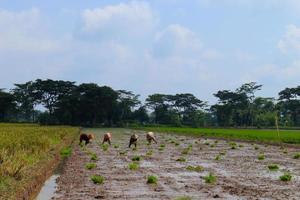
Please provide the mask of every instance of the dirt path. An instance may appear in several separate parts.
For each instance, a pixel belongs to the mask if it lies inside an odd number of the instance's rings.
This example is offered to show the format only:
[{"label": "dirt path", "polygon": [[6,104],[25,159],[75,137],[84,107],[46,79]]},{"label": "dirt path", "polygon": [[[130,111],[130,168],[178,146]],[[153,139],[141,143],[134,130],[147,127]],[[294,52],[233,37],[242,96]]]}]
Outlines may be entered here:
[{"label": "dirt path", "polygon": [[[54,199],[134,199],[174,199],[178,197],[187,196],[193,199],[212,199],[216,198],[223,199],[300,199],[300,159],[293,159],[293,155],[300,150],[288,147],[287,152],[277,146],[254,145],[240,142],[236,144],[236,149],[230,149],[233,144],[220,140],[216,142],[216,140],[164,134],[156,134],[159,144],[146,145],[145,134],[141,132],[135,132],[141,136],[136,152],[127,148],[130,135],[133,131],[122,129],[112,129],[113,137],[113,145],[105,152],[95,141],[87,146],[88,151],[97,153],[98,161],[91,161],[89,154],[77,145],[74,146],[73,154],[68,160],[62,174],[57,181],[58,187]],[[141,156],[140,169],[133,171],[128,169],[131,158],[136,155]],[[89,179],[93,174],[101,175],[106,179],[102,185],[96,185]],[[211,171],[217,178],[216,184],[205,183],[203,177],[207,176]],[[287,170],[292,174],[292,181],[288,182],[279,181],[279,177]],[[150,185],[146,183],[148,175],[155,175],[159,178],[157,185]],[[201,166],[205,169],[201,172],[189,171],[185,168],[189,166]],[[102,138],[105,129],[92,129],[98,139]],[[85,163],[95,162],[98,166],[91,170],[85,169]],[[280,169],[272,172],[267,168],[271,164],[277,164]],[[192,144],[192,147],[188,154],[182,154],[182,150]],[[265,159],[259,161],[257,157],[260,153],[264,153]],[[186,158],[186,162],[175,161],[181,157]],[[164,150],[159,150],[160,144],[165,144]],[[220,155],[220,160],[214,160],[222,151],[224,155]],[[148,151],[152,151],[152,156],[145,156]],[[114,148],[115,143],[120,148]]]}]

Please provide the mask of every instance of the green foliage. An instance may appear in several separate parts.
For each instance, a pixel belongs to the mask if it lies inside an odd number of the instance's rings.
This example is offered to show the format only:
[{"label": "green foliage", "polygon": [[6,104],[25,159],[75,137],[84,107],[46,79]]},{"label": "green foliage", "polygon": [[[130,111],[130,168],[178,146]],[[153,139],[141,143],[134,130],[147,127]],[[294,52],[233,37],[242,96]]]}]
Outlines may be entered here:
[{"label": "green foliage", "polygon": [[205,183],[212,184],[214,184],[217,180],[216,176],[212,175],[214,174],[210,172],[209,175],[203,177],[203,178],[205,181]]},{"label": "green foliage", "polygon": [[103,151],[107,151],[109,147],[109,145],[107,144],[102,144],[101,147]]},{"label": "green foliage", "polygon": [[121,151],[120,150],[119,155],[127,155],[127,151]]},{"label": "green foliage", "polygon": [[293,157],[295,159],[299,159],[300,157],[300,153],[296,153]]},{"label": "green foliage", "polygon": [[90,178],[93,183],[96,184],[103,184],[104,180],[105,180],[103,176],[97,175],[92,175]]},{"label": "green foliage", "polygon": [[90,159],[94,161],[96,161],[98,158],[96,153],[92,153],[90,156]]},{"label": "green foliage", "polygon": [[291,181],[292,177],[292,175],[287,172],[285,173],[281,176],[279,178],[280,180],[285,182],[290,181]]},{"label": "green foliage", "polygon": [[268,165],[268,169],[271,171],[277,171],[279,169],[278,165],[274,164],[270,164],[272,165]]},{"label": "green foliage", "polygon": [[190,171],[193,171],[200,172],[204,170],[204,167],[200,166],[187,166],[186,169]]},{"label": "green foliage", "polygon": [[221,155],[217,155],[215,158],[216,161],[217,159],[217,161],[221,159]]},{"label": "green foliage", "polygon": [[133,156],[131,160],[134,161],[140,161],[141,159],[141,157],[139,156]]},{"label": "green foliage", "polygon": [[[230,128],[226,129],[220,128],[189,128],[167,127],[144,127],[140,129],[148,131],[160,132],[169,133],[173,133],[183,135],[197,136],[197,137],[201,136],[220,137],[220,138],[233,139],[257,141],[277,142],[300,144],[300,130],[280,130],[280,138],[278,138],[276,130],[248,129],[234,129]],[[210,145],[209,143],[205,143],[206,145]]]},{"label": "green foliage", "polygon": [[114,145],[113,147],[117,149],[118,147],[119,149],[119,145],[115,144]]},{"label": "green foliage", "polygon": [[97,164],[96,166],[96,163],[87,163],[85,166],[85,168],[90,170],[96,168]]},{"label": "green foliage", "polygon": [[192,198],[187,196],[182,196],[184,197],[178,197],[174,199],[176,200],[192,200]]},{"label": "green foliage", "polygon": [[60,155],[64,158],[65,158],[70,156],[72,152],[72,148],[70,147],[64,147],[66,148],[62,148],[60,152]]},{"label": "green foliage", "polygon": [[147,152],[146,155],[147,156],[152,156],[153,152],[152,150],[151,150]]},{"label": "green foliage", "polygon": [[176,159],[176,161],[181,162],[186,162],[186,159],[183,157],[179,157],[181,158]]},{"label": "green foliage", "polygon": [[190,152],[190,148],[184,148],[181,153],[181,154],[185,155],[189,153]]},{"label": "green foliage", "polygon": [[258,160],[264,160],[265,158],[264,153],[263,155],[262,153],[258,155]]},{"label": "green foliage", "polygon": [[147,177],[147,184],[157,184],[158,179],[157,176],[153,175],[151,175]]},{"label": "green foliage", "polygon": [[128,168],[131,170],[135,170],[139,169],[139,165],[138,162],[131,162],[130,164],[129,162]]}]

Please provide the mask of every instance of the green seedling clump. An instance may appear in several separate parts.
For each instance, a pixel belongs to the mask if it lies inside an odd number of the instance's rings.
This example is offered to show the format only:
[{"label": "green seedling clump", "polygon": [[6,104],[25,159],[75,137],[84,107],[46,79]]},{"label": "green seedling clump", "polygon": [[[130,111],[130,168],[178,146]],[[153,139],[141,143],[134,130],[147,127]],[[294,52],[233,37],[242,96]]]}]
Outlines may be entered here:
[{"label": "green seedling clump", "polygon": [[264,154],[259,154],[258,156],[258,160],[264,160],[265,158]]},{"label": "green seedling clump", "polygon": [[96,153],[92,153],[90,157],[92,161],[93,159],[93,161],[97,160],[97,156]]},{"label": "green seedling clump", "polygon": [[161,148],[165,148],[165,144],[161,144],[160,146]]},{"label": "green seedling clump", "polygon": [[146,155],[147,156],[152,156],[153,152],[152,150],[151,150],[147,152]]},{"label": "green seedling clump", "polygon": [[119,155],[126,155],[127,153],[127,151],[121,151],[120,150]]},{"label": "green seedling clump", "polygon": [[128,168],[131,170],[135,170],[139,169],[139,164],[136,162],[131,162],[130,164],[129,162]]},{"label": "green seedling clump", "polygon": [[203,143],[208,146],[209,145],[211,144],[208,142]]},{"label": "green seedling clump", "polygon": [[254,149],[257,150],[259,149],[259,147],[255,145]]},{"label": "green seedling clump", "polygon": [[279,177],[281,181],[288,182],[286,181],[291,181],[292,177],[291,174],[287,173],[285,173],[285,174]]},{"label": "green seedling clump", "polygon": [[174,200],[192,200],[192,198],[190,197],[185,196],[181,197],[178,197]]},{"label": "green seedling clump", "polygon": [[217,179],[216,176],[212,175],[214,174],[210,172],[209,175],[203,177],[203,178],[205,181],[205,183],[214,184],[215,183]]},{"label": "green seedling clump", "polygon": [[185,155],[189,153],[190,149],[188,148],[184,148],[186,149],[183,149],[181,153]]},{"label": "green seedling clump", "polygon": [[119,145],[115,144],[114,147],[115,148],[119,148]]},{"label": "green seedling clump", "polygon": [[187,170],[192,171],[200,172],[204,170],[205,169],[201,166],[190,166],[186,167]]},{"label": "green seedling clump", "polygon": [[279,169],[278,165],[274,164],[270,164],[272,165],[268,165],[268,169],[271,171],[277,171]]},{"label": "green seedling clump", "polygon": [[186,162],[186,159],[183,157],[179,157],[181,158],[176,159],[176,161],[181,162]]},{"label": "green seedling clump", "polygon": [[162,151],[165,149],[163,147],[158,147],[160,148],[157,150]]},{"label": "green seedling clump", "polygon": [[103,143],[102,148],[103,151],[107,151],[109,146],[108,144],[104,144]]},{"label": "green seedling clump", "polygon": [[300,157],[300,153],[296,153],[293,157],[295,159],[299,159]]},{"label": "green seedling clump", "polygon": [[139,156],[134,156],[133,158],[132,156],[132,161],[140,161],[141,159],[141,157]]},{"label": "green seedling clump", "polygon": [[215,158],[215,160],[220,160],[221,159],[221,155],[217,155]]},{"label": "green seedling clump", "polygon": [[104,177],[99,175],[95,175],[91,176],[91,179],[94,184],[103,184],[104,180]]},{"label": "green seedling clump", "polygon": [[96,163],[87,163],[85,166],[85,168],[90,170],[94,168],[96,168],[97,164],[96,166]]},{"label": "green seedling clump", "polygon": [[147,184],[157,184],[158,178],[156,176],[152,175],[151,175],[147,177]]},{"label": "green seedling clump", "polygon": [[66,148],[62,148],[60,152],[60,155],[64,158],[65,158],[70,156],[72,152],[72,148],[70,147],[64,147]]}]

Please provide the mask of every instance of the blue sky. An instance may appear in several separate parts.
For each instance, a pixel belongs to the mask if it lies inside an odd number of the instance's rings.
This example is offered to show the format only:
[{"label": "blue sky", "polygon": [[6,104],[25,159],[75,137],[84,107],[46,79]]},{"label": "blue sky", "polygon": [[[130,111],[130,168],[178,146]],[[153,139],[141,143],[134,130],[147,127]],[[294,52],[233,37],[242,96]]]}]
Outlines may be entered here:
[{"label": "blue sky", "polygon": [[116,89],[126,89],[142,95],[143,98],[152,93],[170,93],[189,92],[195,94],[198,98],[214,103],[215,99],[212,94],[222,89],[235,89],[245,82],[254,81],[264,85],[259,95],[277,97],[277,93],[286,87],[292,87],[300,85],[300,1],[296,0],[179,0],[124,1],[116,0],[107,1],[85,0],[46,1],[28,0],[0,0],[0,88],[11,88],[14,83],[19,83],[38,78],[46,78],[72,80],[78,83],[87,82],[94,82],[100,85],[108,85]]}]

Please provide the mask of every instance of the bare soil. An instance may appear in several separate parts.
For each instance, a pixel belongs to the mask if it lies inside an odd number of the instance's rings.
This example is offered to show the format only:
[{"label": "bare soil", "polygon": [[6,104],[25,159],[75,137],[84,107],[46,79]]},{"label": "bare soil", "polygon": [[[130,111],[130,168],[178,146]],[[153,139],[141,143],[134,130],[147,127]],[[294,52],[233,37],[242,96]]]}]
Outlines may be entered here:
[{"label": "bare soil", "polygon": [[[53,199],[61,200],[92,199],[165,199],[174,199],[185,196],[195,199],[300,199],[300,159],[293,159],[293,155],[300,151],[298,147],[286,147],[287,153],[282,147],[278,146],[240,142],[236,142],[236,149],[231,149],[231,145],[228,141],[222,140],[200,138],[159,133],[155,134],[159,144],[147,145],[145,132],[139,131],[134,131],[123,129],[111,129],[112,135],[112,145],[105,152],[99,144],[106,129],[91,129],[96,135],[97,140],[87,145],[88,151],[97,153],[98,161],[91,161],[89,153],[77,144],[74,145],[73,154],[67,161],[61,176],[57,180],[57,190]],[[130,170],[128,166],[132,157],[137,155],[142,157],[139,170]],[[129,137],[134,133],[139,134],[138,147],[135,151],[128,148]],[[93,175],[100,175],[105,178],[104,183],[99,185],[94,184],[89,178]],[[216,176],[217,180],[215,184],[205,183],[203,178],[211,172]],[[288,171],[292,176],[292,181],[284,182],[278,178]],[[150,174],[158,177],[158,184],[147,184],[147,178]],[[198,172],[186,170],[186,166],[202,166],[205,170]],[[85,163],[95,162],[98,166],[91,170],[85,169]],[[270,171],[267,166],[271,164],[276,164],[280,167],[278,171]],[[182,154],[182,150],[192,144],[192,147],[188,154]],[[258,156],[262,152],[265,156],[265,160],[258,160]],[[181,157],[186,158],[186,162],[175,161]],[[220,156],[221,160],[214,160],[222,152],[226,154]],[[160,144],[165,144],[165,149],[159,150]],[[149,151],[153,152],[151,156],[145,155]],[[124,155],[120,155],[120,152],[128,152]],[[114,145],[119,145],[119,148],[114,148]],[[175,145],[176,141],[179,145]]]}]

